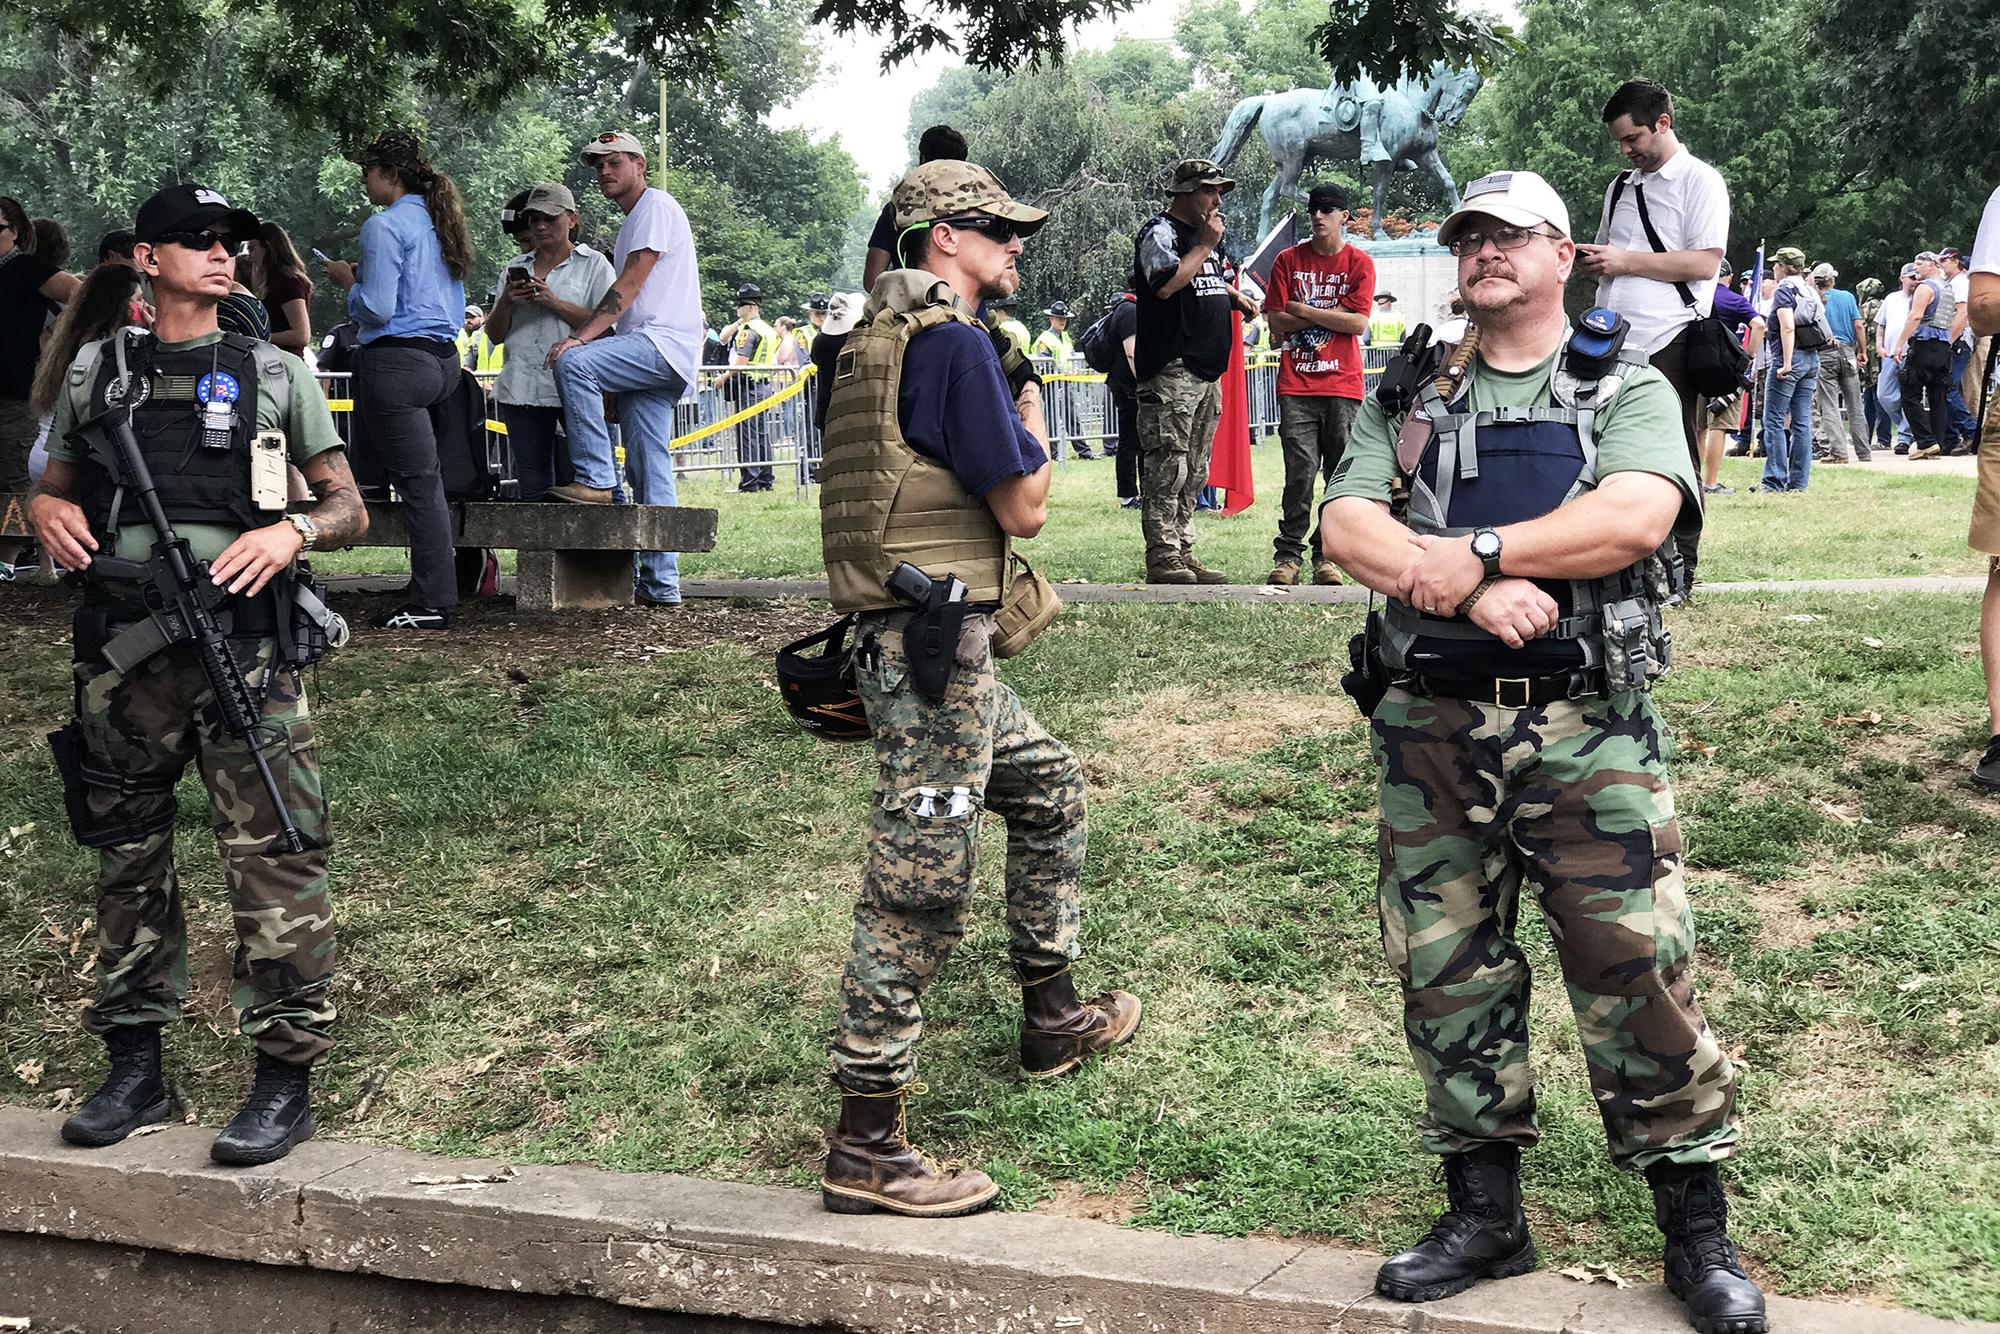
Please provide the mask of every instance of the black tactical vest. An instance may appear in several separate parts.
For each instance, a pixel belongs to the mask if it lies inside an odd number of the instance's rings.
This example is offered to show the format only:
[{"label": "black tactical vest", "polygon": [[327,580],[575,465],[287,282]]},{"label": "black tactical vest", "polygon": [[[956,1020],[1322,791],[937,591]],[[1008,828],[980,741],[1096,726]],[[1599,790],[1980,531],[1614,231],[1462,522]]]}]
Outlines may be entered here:
[{"label": "black tactical vest", "polygon": [[[258,401],[257,344],[238,335],[224,334],[218,343],[166,352],[152,335],[126,336],[126,361],[139,398],[132,415],[132,428],[169,520],[174,523],[212,523],[248,530],[266,521],[252,507],[250,464]],[[108,550],[116,535],[109,532],[117,479],[101,457],[79,459],[81,503],[94,536]],[[115,347],[104,346],[84,419],[89,419],[120,398]],[[119,515],[120,524],[143,522],[143,514],[129,501]],[[210,410],[218,402],[227,409]]]}]

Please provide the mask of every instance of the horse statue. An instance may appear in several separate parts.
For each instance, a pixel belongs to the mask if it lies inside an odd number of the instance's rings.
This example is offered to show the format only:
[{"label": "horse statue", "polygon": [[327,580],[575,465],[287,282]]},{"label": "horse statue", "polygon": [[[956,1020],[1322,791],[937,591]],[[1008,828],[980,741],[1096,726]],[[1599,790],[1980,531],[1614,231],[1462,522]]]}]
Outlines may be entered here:
[{"label": "horse statue", "polygon": [[1263,196],[1258,235],[1268,234],[1279,202],[1306,196],[1298,181],[1312,160],[1358,161],[1372,177],[1374,238],[1387,239],[1382,224],[1390,179],[1398,168],[1425,170],[1444,190],[1454,211],[1460,204],[1460,192],[1437,150],[1440,131],[1459,124],[1484,80],[1473,67],[1452,69],[1437,61],[1425,77],[1405,77],[1386,90],[1367,80],[1320,89],[1304,88],[1241,99],[1230,112],[1212,159],[1226,167],[1246,144],[1253,129],[1260,129],[1275,161],[1274,178]]}]

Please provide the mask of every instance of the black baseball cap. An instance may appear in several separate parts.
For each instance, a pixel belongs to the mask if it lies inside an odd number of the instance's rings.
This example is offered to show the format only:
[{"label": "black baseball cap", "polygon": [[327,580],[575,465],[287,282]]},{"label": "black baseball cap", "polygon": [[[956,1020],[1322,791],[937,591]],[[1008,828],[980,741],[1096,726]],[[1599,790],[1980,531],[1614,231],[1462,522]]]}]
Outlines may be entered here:
[{"label": "black baseball cap", "polygon": [[1312,211],[1319,211],[1324,208],[1332,208],[1347,211],[1350,207],[1350,200],[1348,192],[1344,186],[1336,183],[1324,183],[1313,186],[1308,195],[1308,208]]},{"label": "black baseball cap", "polygon": [[135,221],[134,234],[136,242],[152,244],[162,233],[209,230],[224,234],[239,243],[255,239],[260,225],[258,219],[247,210],[232,207],[222,194],[205,186],[190,183],[170,186],[155,193],[140,206]]}]

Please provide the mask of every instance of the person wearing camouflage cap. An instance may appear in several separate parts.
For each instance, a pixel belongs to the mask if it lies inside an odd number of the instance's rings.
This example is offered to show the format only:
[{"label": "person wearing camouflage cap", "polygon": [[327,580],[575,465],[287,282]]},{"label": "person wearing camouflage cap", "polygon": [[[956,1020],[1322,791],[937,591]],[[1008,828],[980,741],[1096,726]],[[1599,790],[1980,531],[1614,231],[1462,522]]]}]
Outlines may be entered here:
[{"label": "person wearing camouflage cap", "polygon": [[1135,239],[1134,268],[1137,324],[1135,362],[1143,475],[1141,513],[1147,582],[1165,584],[1226,583],[1228,577],[1194,557],[1193,517],[1208,479],[1210,457],[1221,408],[1220,376],[1227,370],[1234,338],[1232,311],[1253,319],[1257,306],[1230,282],[1220,201],[1236,184],[1213,161],[1186,158],[1168,173],[1169,206],[1142,225]]},{"label": "person wearing camouflage cap", "polygon": [[[1074,754],[1039,724],[994,670],[995,655],[1017,651],[1059,606],[1047,584],[1014,557],[1010,540],[1035,536],[1046,522],[1051,468],[1038,381],[1009,385],[993,341],[972,312],[1015,291],[1023,242],[1047,215],[1011,199],[990,172],[968,163],[941,160],[918,167],[897,186],[893,200],[902,265],[877,279],[861,322],[819,366],[831,368],[820,477],[823,549],[834,608],[858,617],[856,683],[877,759],[866,864],[841,985],[829,1063],[842,1101],[822,1177],[822,1201],[832,1212],[951,1217],[987,1207],[999,1188],[983,1171],[943,1167],[908,1141],[904,1115],[922,1023],[921,999],[965,933],[976,886],[981,825],[989,811],[1006,822],[1008,954],[1022,990],[1021,1064],[1030,1077],[1058,1077],[1135,1034],[1142,1006],[1124,991],[1079,1000],[1074,979],[1086,830],[1084,775]],[[899,596],[888,583],[904,563],[936,594]]]}]

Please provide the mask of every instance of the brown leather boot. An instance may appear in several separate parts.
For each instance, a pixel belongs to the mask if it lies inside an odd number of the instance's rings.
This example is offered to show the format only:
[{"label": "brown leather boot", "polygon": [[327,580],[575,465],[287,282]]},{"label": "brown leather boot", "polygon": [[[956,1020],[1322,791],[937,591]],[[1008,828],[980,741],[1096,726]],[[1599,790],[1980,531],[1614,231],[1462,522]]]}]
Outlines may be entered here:
[{"label": "brown leather boot", "polygon": [[878,1210],[918,1217],[953,1217],[983,1210],[998,1196],[999,1186],[977,1169],[949,1169],[905,1139],[904,1098],[907,1087],[882,1095],[856,1094],[843,1089],[840,1120],[828,1139],[828,1157],[821,1185],[824,1208],[840,1214],[866,1214]]},{"label": "brown leather boot", "polygon": [[1194,574],[1196,583],[1207,585],[1216,585],[1229,583],[1229,577],[1223,572],[1205,566],[1190,553],[1184,551],[1181,556],[1182,564]]},{"label": "brown leather boot", "polygon": [[1079,1001],[1069,969],[1032,981],[1022,980],[1024,1015],[1021,1037],[1021,1062],[1030,1077],[1051,1078],[1072,1072],[1090,1055],[1131,1041],[1139,1024],[1143,1008],[1137,997],[1122,991],[1107,992],[1085,1001]]},{"label": "brown leather boot", "polygon": [[1146,569],[1145,582],[1152,584],[1190,585],[1198,582],[1194,571],[1188,568],[1178,555],[1171,555],[1156,562],[1149,562]]}]

